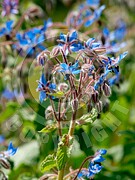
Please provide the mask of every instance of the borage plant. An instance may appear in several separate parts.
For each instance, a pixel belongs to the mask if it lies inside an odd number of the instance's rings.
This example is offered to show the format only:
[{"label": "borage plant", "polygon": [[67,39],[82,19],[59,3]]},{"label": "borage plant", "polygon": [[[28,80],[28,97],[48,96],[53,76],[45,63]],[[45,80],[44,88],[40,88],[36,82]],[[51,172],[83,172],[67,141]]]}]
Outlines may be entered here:
[{"label": "borage plant", "polygon": [[[104,102],[104,96],[109,97],[111,94],[111,86],[119,81],[119,70],[118,65],[121,60],[127,55],[127,51],[121,54],[116,58],[109,57],[105,55],[106,49],[102,46],[93,38],[89,38],[86,42],[79,40],[79,32],[72,30],[66,35],[62,32],[57,40],[58,44],[51,50],[45,50],[38,55],[37,60],[38,64],[42,66],[42,70],[40,79],[38,82],[38,86],[37,91],[39,91],[39,96],[40,102],[43,102],[47,97],[50,101],[50,106],[46,109],[45,113],[46,119],[50,120],[51,123],[41,130],[41,132],[47,132],[48,129],[58,129],[59,141],[58,145],[57,152],[53,154],[47,156],[41,165],[42,170],[46,173],[41,179],[50,178],[59,179],[57,180],[68,179],[91,178],[96,174],[100,172],[102,168],[101,163],[104,159],[102,155],[106,154],[106,150],[102,149],[97,151],[94,155],[86,158],[80,167],[80,169],[74,170],[67,174],[67,167],[65,172],[66,164],[72,152],[72,148],[74,139],[74,131],[76,126],[88,125],[94,121],[95,116],[99,113],[101,113]],[[58,170],[58,174],[46,174],[50,169],[54,168],[56,166]],[[83,165],[88,161],[90,161],[88,169],[84,168]],[[65,129],[65,124],[68,126]]]}]

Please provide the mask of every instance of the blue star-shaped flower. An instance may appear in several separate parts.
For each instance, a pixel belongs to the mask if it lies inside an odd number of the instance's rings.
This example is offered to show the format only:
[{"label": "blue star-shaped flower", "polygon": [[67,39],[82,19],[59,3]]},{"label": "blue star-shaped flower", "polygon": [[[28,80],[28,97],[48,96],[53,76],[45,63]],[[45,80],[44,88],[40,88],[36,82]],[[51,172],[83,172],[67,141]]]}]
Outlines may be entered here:
[{"label": "blue star-shaped flower", "polygon": [[72,74],[79,74],[81,70],[78,69],[79,64],[78,60],[74,65],[69,65],[65,63],[61,63],[60,66],[61,69],[57,70],[60,72],[64,73],[66,76],[65,80],[66,79],[68,79],[68,76]]},{"label": "blue star-shaped flower", "polygon": [[108,150],[102,149],[101,149],[97,151],[89,164],[88,170],[84,170],[79,173],[78,178],[85,177],[89,178],[93,177],[93,176],[101,171],[103,167],[101,165],[101,161],[102,163],[105,159],[101,156],[104,155],[105,155],[107,151]]},{"label": "blue star-shaped flower", "polygon": [[11,20],[6,22],[5,27],[1,28],[0,31],[0,37],[4,36],[5,35],[10,35],[11,32],[13,28],[13,21]]},{"label": "blue star-shaped flower", "polygon": [[46,99],[48,95],[47,96],[46,92],[50,92],[48,93],[55,91],[56,89],[56,84],[52,83],[48,83],[45,78],[44,74],[42,73],[41,77],[40,78],[37,90],[38,91],[40,92],[39,97],[40,102],[42,103],[44,100],[45,99]]},{"label": "blue star-shaped flower", "polygon": [[82,49],[83,49],[83,45],[78,41],[78,35],[76,31],[73,31],[73,32],[67,35],[66,35],[62,33],[60,35],[60,39],[58,39],[59,44],[57,45],[60,46],[60,49],[61,47],[66,55],[70,52],[73,51],[71,52],[76,52]]}]

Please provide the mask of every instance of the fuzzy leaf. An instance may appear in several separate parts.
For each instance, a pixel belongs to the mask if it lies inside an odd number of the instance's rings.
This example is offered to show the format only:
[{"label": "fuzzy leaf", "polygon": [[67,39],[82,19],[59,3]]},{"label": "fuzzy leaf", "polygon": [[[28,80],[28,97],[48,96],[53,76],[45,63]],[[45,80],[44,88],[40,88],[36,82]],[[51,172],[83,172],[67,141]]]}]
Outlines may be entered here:
[{"label": "fuzzy leaf", "polygon": [[81,125],[84,124],[91,123],[97,119],[97,114],[98,116],[97,110],[93,108],[91,112],[92,113],[88,113],[82,116],[77,122],[77,124]]},{"label": "fuzzy leaf", "polygon": [[65,134],[62,138],[62,139],[58,145],[58,147],[56,157],[57,166],[59,170],[63,169],[63,167],[64,167],[66,162],[68,158],[68,136],[66,135]]},{"label": "fuzzy leaf", "polygon": [[56,161],[54,155],[48,155],[45,159],[41,164],[41,171],[44,172],[48,171],[53,168],[56,167]]},{"label": "fuzzy leaf", "polygon": [[60,98],[64,96],[64,93],[61,91],[59,91],[55,93],[47,93],[47,94],[52,96],[55,97]]},{"label": "fuzzy leaf", "polygon": [[56,126],[54,125],[47,125],[47,126],[42,129],[43,130],[41,130],[37,132],[44,133],[49,133],[54,131],[55,129],[56,131]]}]

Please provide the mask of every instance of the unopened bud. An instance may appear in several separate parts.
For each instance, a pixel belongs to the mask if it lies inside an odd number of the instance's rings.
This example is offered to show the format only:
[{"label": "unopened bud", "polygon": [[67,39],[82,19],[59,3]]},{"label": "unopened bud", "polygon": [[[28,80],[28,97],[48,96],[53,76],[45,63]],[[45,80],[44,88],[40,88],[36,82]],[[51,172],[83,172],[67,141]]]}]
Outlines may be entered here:
[{"label": "unopened bud", "polygon": [[101,87],[103,92],[105,96],[109,97],[111,94],[111,89],[109,85],[105,83],[103,83],[103,85]]},{"label": "unopened bud", "polygon": [[48,120],[53,119],[53,111],[52,106],[48,106],[48,107],[45,111],[45,115],[46,119],[50,119]]},{"label": "unopened bud", "polygon": [[92,50],[86,49],[82,51],[89,57],[94,57],[95,55],[95,54]]},{"label": "unopened bud", "polygon": [[99,101],[99,95],[98,91],[94,91],[91,96],[93,102],[96,103]]},{"label": "unopened bud", "polygon": [[75,111],[76,111],[78,107],[78,99],[73,99],[71,102],[71,106],[74,112]]},{"label": "unopened bud", "polygon": [[98,112],[98,113],[102,113],[101,112],[103,108],[102,101],[98,101],[100,102],[97,102],[95,106]]},{"label": "unopened bud", "polygon": [[68,89],[68,85],[65,83],[60,83],[58,86],[58,90],[61,91],[66,91]]},{"label": "unopened bud", "polygon": [[10,169],[10,163],[9,162],[6,158],[2,157],[4,158],[0,158],[0,164],[6,169]]},{"label": "unopened bud", "polygon": [[48,56],[43,52],[41,53],[37,56],[37,61],[38,65],[42,65],[43,66],[48,59]]},{"label": "unopened bud", "polygon": [[60,52],[60,48],[57,46],[53,48],[51,52],[51,56],[54,57],[58,56]]},{"label": "unopened bud", "polygon": [[102,54],[106,52],[106,48],[102,47],[99,48],[94,49],[94,51],[98,54]]},{"label": "unopened bud", "polygon": [[85,73],[89,73],[89,71],[93,71],[94,70],[94,66],[90,64],[86,64],[82,65],[82,71]]}]

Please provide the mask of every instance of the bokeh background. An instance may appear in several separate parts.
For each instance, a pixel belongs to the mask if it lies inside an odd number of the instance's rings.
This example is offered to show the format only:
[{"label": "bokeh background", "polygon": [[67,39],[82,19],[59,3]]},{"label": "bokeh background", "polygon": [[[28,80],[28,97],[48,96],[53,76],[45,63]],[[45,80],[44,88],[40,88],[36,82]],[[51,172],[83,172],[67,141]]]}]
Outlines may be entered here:
[{"label": "bokeh background", "polygon": [[[75,131],[76,139],[74,143],[74,150],[69,163],[72,168],[78,168],[85,157],[92,154],[96,149],[103,148],[107,149],[106,161],[103,164],[104,168],[102,172],[95,176],[95,179],[122,180],[135,180],[135,55],[134,51],[135,47],[135,0],[101,0],[101,4],[106,4],[106,9],[101,17],[102,23],[110,29],[115,29],[118,20],[122,18],[125,22],[127,27],[127,33],[124,40],[127,44],[125,48],[120,51],[122,52],[125,50],[129,51],[128,56],[120,63],[121,73],[121,81],[119,86],[114,86],[112,90],[112,94],[105,108],[109,111],[104,111],[92,125],[79,127]],[[34,63],[27,63],[20,67],[20,64],[23,60],[23,58],[18,56],[13,56],[11,51],[9,49],[9,53],[5,55],[5,59],[0,53],[0,93],[1,97],[0,106],[0,134],[5,137],[4,146],[6,146],[11,139],[15,146],[19,147],[17,154],[11,159],[12,167],[12,171],[7,171],[10,180],[35,180],[42,176],[39,166],[41,161],[50,153],[56,150],[58,138],[56,132],[45,134],[37,133],[44,127],[45,121],[44,117],[45,109],[48,105],[46,101],[42,107],[38,102],[38,94],[35,90],[37,86],[36,80],[39,79],[39,73],[40,69],[38,67],[31,71],[32,67]],[[24,0],[20,0],[20,10],[22,15],[24,10],[30,7],[35,6],[39,8],[39,13],[36,19],[26,20],[22,25],[23,30],[28,29],[36,25],[41,25],[44,19],[52,18],[53,22],[63,21],[70,10],[83,1],[75,0]],[[17,95],[17,99],[3,98],[3,93],[6,87],[18,87],[18,82],[26,90],[25,95]],[[0,147],[1,151],[4,148],[2,143]],[[92,27],[101,22],[97,21]],[[1,17],[1,24],[5,20]],[[17,78],[20,74],[21,71],[21,78]],[[99,34],[94,34],[95,38]],[[3,47],[0,47],[1,51],[3,51]]]}]

